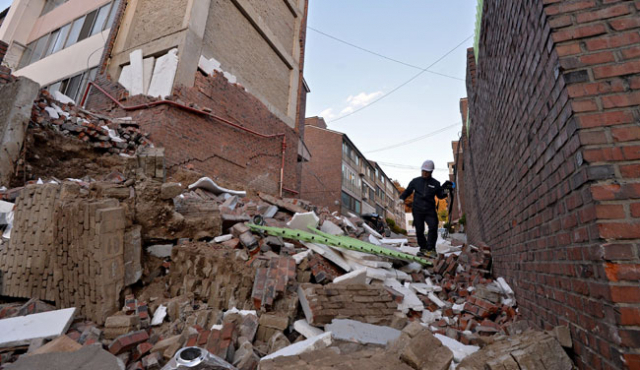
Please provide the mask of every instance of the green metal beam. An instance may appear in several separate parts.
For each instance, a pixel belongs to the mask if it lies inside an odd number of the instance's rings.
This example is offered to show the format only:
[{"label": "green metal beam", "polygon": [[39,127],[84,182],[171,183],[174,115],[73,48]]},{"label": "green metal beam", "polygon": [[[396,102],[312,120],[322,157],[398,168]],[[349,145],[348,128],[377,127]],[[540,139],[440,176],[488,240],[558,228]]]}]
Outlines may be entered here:
[{"label": "green metal beam", "polygon": [[432,266],[431,262],[424,259],[406,253],[398,252],[385,248],[361,241],[357,239],[344,236],[336,236],[324,233],[316,229],[311,229],[317,233],[317,234],[292,229],[271,227],[249,224],[249,227],[254,231],[263,231],[272,236],[278,236],[289,239],[305,241],[306,242],[322,244],[335,247],[376,255],[407,261],[412,262],[417,262],[425,266]]}]

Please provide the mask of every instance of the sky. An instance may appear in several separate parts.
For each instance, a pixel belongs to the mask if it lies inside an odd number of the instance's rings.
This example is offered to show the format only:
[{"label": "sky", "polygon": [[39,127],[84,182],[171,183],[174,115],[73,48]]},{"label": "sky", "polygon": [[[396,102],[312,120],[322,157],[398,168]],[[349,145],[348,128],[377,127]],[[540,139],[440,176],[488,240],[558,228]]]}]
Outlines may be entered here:
[{"label": "sky", "polygon": [[[419,166],[427,159],[434,160],[436,168],[433,176],[441,182],[448,180],[447,162],[453,161],[451,141],[458,139],[462,125],[459,104],[460,99],[466,96],[465,82],[422,71],[474,34],[476,1],[468,0],[310,0],[308,22],[307,37],[304,76],[312,92],[307,97],[306,117],[323,116],[328,123],[328,128],[345,133],[368,159],[378,161],[388,176],[406,186],[411,179],[420,175]],[[427,70],[464,80],[466,73],[466,49],[473,46],[473,38],[469,38],[460,47]],[[323,35],[313,30],[319,31],[357,46],[410,65],[405,65],[376,56]],[[331,121],[363,107],[365,109],[331,123]],[[394,92],[393,90],[421,72],[419,76]],[[426,138],[402,145],[398,144],[439,132]],[[390,146],[389,150],[377,151]]]},{"label": "sky", "polygon": [[13,0],[0,0],[0,12],[1,12],[7,8],[8,7],[9,7],[12,1]]}]

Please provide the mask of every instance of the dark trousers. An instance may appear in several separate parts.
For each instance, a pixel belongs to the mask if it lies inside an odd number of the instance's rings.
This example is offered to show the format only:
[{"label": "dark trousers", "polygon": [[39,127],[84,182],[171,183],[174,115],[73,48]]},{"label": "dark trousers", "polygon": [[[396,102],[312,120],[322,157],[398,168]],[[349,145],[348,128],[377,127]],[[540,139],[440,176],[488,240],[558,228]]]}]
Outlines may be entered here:
[{"label": "dark trousers", "polygon": [[[414,212],[413,215],[414,220],[414,224],[416,231],[418,243],[421,249],[431,250],[435,250],[437,238],[438,218],[436,213],[418,213]],[[429,237],[425,238],[425,221],[428,226],[428,236]]]}]

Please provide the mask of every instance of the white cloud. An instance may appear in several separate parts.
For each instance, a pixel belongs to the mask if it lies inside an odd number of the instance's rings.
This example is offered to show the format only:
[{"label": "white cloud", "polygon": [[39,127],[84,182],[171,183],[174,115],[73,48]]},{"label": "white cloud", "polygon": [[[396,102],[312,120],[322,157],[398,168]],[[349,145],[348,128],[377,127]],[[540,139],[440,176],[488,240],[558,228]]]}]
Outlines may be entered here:
[{"label": "white cloud", "polygon": [[368,105],[370,103],[383,95],[382,91],[373,92],[368,94],[363,92],[354,96],[350,95],[347,99],[347,103],[349,103],[349,107],[357,108]]},{"label": "white cloud", "polygon": [[[339,115],[342,116],[352,113],[356,110],[363,107],[368,105],[372,102],[384,95],[382,91],[378,91],[369,93],[362,92],[356,95],[349,95],[346,100],[347,106],[341,109]],[[324,117],[327,122],[339,117],[334,113],[333,108],[328,108],[320,112],[319,116]]]},{"label": "white cloud", "polygon": [[333,108],[328,108],[320,112],[319,116],[324,118],[326,120],[330,120],[336,118],[336,116],[333,112]]}]

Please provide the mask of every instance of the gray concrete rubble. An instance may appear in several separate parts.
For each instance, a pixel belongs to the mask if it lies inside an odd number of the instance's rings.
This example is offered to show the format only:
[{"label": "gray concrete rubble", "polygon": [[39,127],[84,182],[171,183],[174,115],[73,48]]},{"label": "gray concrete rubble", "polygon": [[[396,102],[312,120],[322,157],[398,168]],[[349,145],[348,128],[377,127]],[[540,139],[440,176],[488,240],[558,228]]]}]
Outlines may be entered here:
[{"label": "gray concrete rubble", "polygon": [[[86,162],[91,174],[73,177],[63,176],[70,168],[53,168],[39,179],[0,190],[0,227],[11,226],[10,238],[0,238],[0,293],[7,302],[0,305],[0,367],[10,369],[39,368],[51,362],[51,369],[107,369],[156,370],[176,365],[175,355],[190,354],[189,348],[201,348],[226,367],[243,370],[341,368],[446,370],[452,367],[468,369],[518,365],[523,368],[536,361],[561,370],[572,364],[564,350],[572,345],[571,331],[560,327],[545,333],[532,330],[531,323],[521,320],[516,297],[507,280],[491,276],[491,250],[451,240],[439,241],[440,255],[425,262],[388,255],[392,252],[416,253],[416,240],[402,236],[382,237],[356,215],[339,216],[300,199],[283,198],[255,191],[242,184],[228,184],[220,176],[212,179],[190,170],[168,171],[162,148],[153,148],[131,119],[100,118],[53,100],[43,92],[43,100],[33,105],[39,133],[61,133],[56,149],[62,151],[86,135],[96,151],[108,145],[109,160],[92,158]],[[344,249],[342,244],[301,240],[300,231],[312,233],[314,228],[347,239],[355,245],[375,245],[384,252]],[[136,81],[129,81],[132,91],[163,90],[136,74]],[[134,51],[129,69],[144,70],[145,61]],[[253,224],[288,229],[286,233],[258,230]],[[72,131],[79,122],[87,127],[83,132]],[[45,171],[44,167],[32,166],[32,171]],[[101,119],[107,129],[99,129]]]}]

